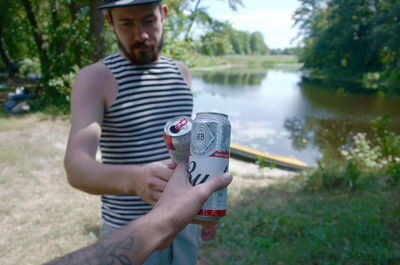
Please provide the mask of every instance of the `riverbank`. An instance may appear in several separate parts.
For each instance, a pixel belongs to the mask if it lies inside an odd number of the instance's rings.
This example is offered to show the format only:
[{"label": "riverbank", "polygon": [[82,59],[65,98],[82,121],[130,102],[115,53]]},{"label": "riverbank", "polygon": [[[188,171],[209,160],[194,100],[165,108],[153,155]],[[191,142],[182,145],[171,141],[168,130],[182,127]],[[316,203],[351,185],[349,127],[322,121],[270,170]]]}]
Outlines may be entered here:
[{"label": "riverbank", "polygon": [[272,68],[276,69],[293,70],[298,70],[303,66],[299,62],[297,57],[293,55],[228,55],[224,56],[219,56],[215,57],[205,56],[200,56],[193,58],[191,70],[194,71],[217,70],[233,68],[248,69],[268,69]]}]

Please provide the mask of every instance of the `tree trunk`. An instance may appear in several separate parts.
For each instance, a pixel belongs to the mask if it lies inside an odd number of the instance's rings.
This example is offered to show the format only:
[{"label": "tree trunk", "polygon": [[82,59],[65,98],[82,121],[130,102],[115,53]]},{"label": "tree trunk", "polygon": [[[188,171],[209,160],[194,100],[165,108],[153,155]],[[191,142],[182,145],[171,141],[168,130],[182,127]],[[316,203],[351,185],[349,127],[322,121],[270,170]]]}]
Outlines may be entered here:
[{"label": "tree trunk", "polygon": [[197,3],[196,3],[194,11],[192,13],[191,20],[188,28],[185,35],[185,40],[188,40],[190,32],[195,20],[197,11],[198,11],[199,3],[200,5],[201,0],[197,0]]},{"label": "tree trunk", "polygon": [[0,23],[0,55],[7,68],[8,68],[8,66],[10,62],[10,58],[8,57],[3,45],[2,27],[2,26]]},{"label": "tree trunk", "polygon": [[[74,51],[75,60],[74,60],[77,65],[81,68],[83,67],[82,62],[82,49],[80,44],[75,40],[73,44],[75,52]],[[70,12],[72,23],[73,24],[74,24],[77,18],[78,11],[83,7],[73,1],[72,1],[67,5]]]},{"label": "tree trunk", "polygon": [[[59,9],[60,7],[59,0],[53,0],[49,3],[51,3],[51,13],[52,23],[51,28],[53,29],[53,33],[58,30],[59,27],[61,23],[59,16]],[[61,55],[62,54],[64,49],[65,49],[65,43],[59,39],[54,39],[53,37],[53,39],[50,43],[52,44],[49,48],[51,52],[50,51],[51,56],[53,54],[57,54]]]},{"label": "tree trunk", "polygon": [[37,47],[41,66],[41,70],[42,76],[45,80],[49,79],[49,75],[50,71],[49,66],[49,58],[48,54],[46,50],[45,43],[39,29],[36,18],[32,9],[32,6],[29,0],[21,0],[27,14],[27,16],[32,28],[33,37]]},{"label": "tree trunk", "polygon": [[102,0],[90,0],[90,38],[94,48],[93,52],[92,57],[94,61],[97,61],[101,59],[105,56],[105,49],[104,26],[104,19],[103,12],[99,11],[97,8],[102,2]]}]

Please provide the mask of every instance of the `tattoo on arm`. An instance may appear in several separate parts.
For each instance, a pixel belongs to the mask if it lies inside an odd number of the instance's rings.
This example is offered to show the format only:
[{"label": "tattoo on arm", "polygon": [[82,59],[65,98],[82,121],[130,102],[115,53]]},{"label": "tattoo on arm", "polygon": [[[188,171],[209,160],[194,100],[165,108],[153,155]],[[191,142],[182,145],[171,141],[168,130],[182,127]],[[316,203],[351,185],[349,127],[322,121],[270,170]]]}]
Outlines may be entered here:
[{"label": "tattoo on arm", "polygon": [[89,264],[96,265],[94,264],[111,265],[118,264],[125,265],[129,265],[133,264],[129,257],[124,253],[126,253],[133,249],[134,243],[134,238],[130,236],[127,242],[121,243],[122,242],[113,243],[109,245],[105,243],[98,242],[81,250],[77,251],[48,263],[48,265],[61,265],[66,264],[70,265],[79,264]]}]

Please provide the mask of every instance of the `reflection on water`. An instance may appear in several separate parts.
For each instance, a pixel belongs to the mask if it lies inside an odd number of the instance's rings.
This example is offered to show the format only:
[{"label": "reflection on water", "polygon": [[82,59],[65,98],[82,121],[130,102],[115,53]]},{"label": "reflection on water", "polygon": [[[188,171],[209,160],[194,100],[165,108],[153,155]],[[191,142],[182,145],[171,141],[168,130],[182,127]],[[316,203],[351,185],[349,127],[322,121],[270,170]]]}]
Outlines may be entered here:
[{"label": "reflection on water", "polygon": [[349,143],[350,138],[355,135],[356,132],[366,132],[369,136],[373,135],[373,132],[368,122],[363,122],[346,119],[327,119],[315,117],[309,117],[309,116],[301,119],[296,117],[292,119],[285,120],[284,126],[290,134],[289,138],[292,142],[292,147],[296,150],[304,150],[308,147],[314,148],[318,148],[323,155],[332,158],[337,158],[339,155],[340,148]]},{"label": "reflection on water", "polygon": [[[400,117],[399,96],[391,95],[386,96],[382,94],[364,93],[346,93],[341,90],[337,90],[330,87],[322,87],[306,81],[303,81],[298,84],[301,90],[301,94],[304,100],[304,102],[312,107],[314,112],[321,110],[326,114],[332,115],[336,117],[347,118],[350,116],[355,119],[371,120],[385,113],[390,113],[395,117]],[[397,118],[396,123],[400,122]]]},{"label": "reflection on water", "polygon": [[234,71],[216,72],[212,71],[202,72],[201,76],[204,82],[211,84],[217,84],[227,86],[239,87],[242,86],[257,86],[261,84],[262,80],[267,77],[267,72],[246,72],[238,70],[232,70]]},{"label": "reflection on water", "polygon": [[372,136],[370,121],[385,113],[389,113],[392,118],[395,132],[400,133],[400,98],[396,96],[385,96],[373,94],[353,93],[347,93],[319,85],[312,84],[301,78],[301,72],[293,72],[273,70],[261,72],[237,72],[227,71],[194,73],[193,78],[193,89],[196,93],[194,111],[214,111],[228,113],[232,126],[232,142],[241,144],[274,154],[288,156],[293,156],[311,165],[315,165],[317,160],[324,155],[334,156],[338,154],[338,149],[349,141],[350,137],[358,132],[365,132]]},{"label": "reflection on water", "polygon": [[[263,80],[267,79],[267,72],[246,72],[233,70],[229,71],[216,72],[212,71],[198,72],[193,73],[193,78],[197,81],[201,80],[202,85],[201,86],[201,92],[209,93],[215,95],[226,97],[241,97],[244,95],[251,93],[259,93],[255,91],[262,88],[261,84]],[[200,87],[194,86],[195,90]]]}]

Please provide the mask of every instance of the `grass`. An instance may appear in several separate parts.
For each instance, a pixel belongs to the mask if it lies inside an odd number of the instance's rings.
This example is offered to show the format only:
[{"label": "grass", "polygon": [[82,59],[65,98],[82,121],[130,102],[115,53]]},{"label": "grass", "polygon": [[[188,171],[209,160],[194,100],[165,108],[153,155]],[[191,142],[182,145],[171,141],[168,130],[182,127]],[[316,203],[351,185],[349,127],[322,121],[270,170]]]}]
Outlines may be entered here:
[{"label": "grass", "polygon": [[400,211],[400,201],[399,188],[389,188],[378,191],[362,191],[354,192],[323,190],[311,192],[305,191],[296,179],[288,183],[276,185],[266,188],[255,187],[237,190],[234,197],[230,197],[228,214],[220,224],[217,238],[209,243],[203,244],[201,251],[203,256],[207,255],[207,264],[400,264]]},{"label": "grass", "polygon": [[[272,185],[266,179],[236,175],[233,171],[235,178],[229,189],[228,215],[221,220],[216,238],[211,241],[201,243],[199,265],[218,264],[400,264],[400,197],[399,186],[378,186],[370,185],[363,189],[351,192],[344,190],[320,190],[308,191],[304,189],[305,176],[299,176],[292,180],[279,184]],[[50,119],[36,114],[22,116],[0,117],[0,264],[4,265],[23,264],[39,264],[96,241],[100,224],[100,202],[99,198],[71,188],[67,182],[62,164],[68,132],[69,122],[65,119]]]}]

